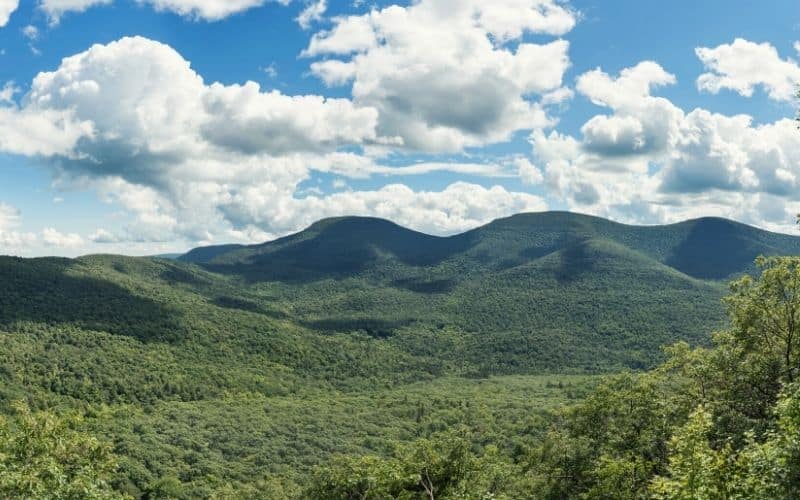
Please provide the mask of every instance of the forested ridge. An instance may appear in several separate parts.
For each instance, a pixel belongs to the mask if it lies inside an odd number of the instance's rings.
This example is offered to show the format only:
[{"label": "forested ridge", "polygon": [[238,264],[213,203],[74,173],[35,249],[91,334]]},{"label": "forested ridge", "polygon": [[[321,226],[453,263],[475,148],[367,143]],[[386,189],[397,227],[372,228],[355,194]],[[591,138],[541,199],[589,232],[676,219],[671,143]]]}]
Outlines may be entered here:
[{"label": "forested ridge", "polygon": [[798,482],[796,387],[800,312],[800,260],[756,255],[799,255],[800,239],[766,232],[720,219],[701,219],[670,226],[634,227],[572,213],[522,214],[449,239],[423,235],[377,219],[351,218],[324,220],[301,233],[254,247],[231,246],[190,252],[180,260],[95,255],[72,260],[0,258],[0,409],[0,497],[110,498],[793,498]]}]

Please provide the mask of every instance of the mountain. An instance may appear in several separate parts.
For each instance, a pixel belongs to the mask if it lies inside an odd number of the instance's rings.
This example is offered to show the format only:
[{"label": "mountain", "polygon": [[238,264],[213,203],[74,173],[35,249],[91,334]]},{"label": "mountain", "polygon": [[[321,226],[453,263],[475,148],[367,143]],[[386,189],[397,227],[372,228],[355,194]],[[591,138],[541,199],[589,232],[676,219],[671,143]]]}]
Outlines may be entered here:
[{"label": "mountain", "polygon": [[12,401],[22,399],[37,407],[90,408],[95,433],[113,443],[122,460],[114,485],[137,499],[161,481],[176,478],[188,488],[181,498],[205,498],[222,485],[304,484],[312,467],[336,453],[388,453],[395,443],[461,424],[482,435],[486,429],[505,429],[483,443],[498,442],[511,454],[547,430],[544,409],[576,397],[594,374],[651,367],[661,359],[661,346],[682,340],[704,345],[712,331],[725,325],[726,280],[753,270],[752,261],[758,254],[800,254],[800,238],[772,233],[722,219],[700,219],[667,226],[635,227],[583,215],[554,212],[511,216],[459,235],[438,237],[416,232],[381,219],[350,217],[322,220],[300,233],[256,246],[228,245],[194,250],[176,260],[97,255],[77,259],[0,257],[0,413],[9,411]]},{"label": "mountain", "polygon": [[[516,373],[529,371],[602,370],[612,367],[644,368],[660,358],[659,346],[680,339],[702,342],[725,321],[721,298],[727,290],[726,281],[754,270],[753,261],[758,255],[800,254],[800,239],[717,218],[704,218],[663,226],[634,226],[565,211],[514,215],[461,234],[441,238],[414,231],[385,220],[366,217],[342,217],[323,220],[298,233],[259,245],[196,249],[181,258],[214,273],[270,293],[275,300],[283,300],[293,319],[311,330],[332,333],[359,332],[404,346],[407,353],[435,352],[435,358],[454,363],[468,359],[474,373]],[[457,332],[458,344],[443,332]]]},{"label": "mountain", "polygon": [[521,265],[588,239],[602,239],[615,242],[696,279],[723,280],[753,270],[753,260],[759,255],[800,254],[800,238],[766,231],[722,218],[703,218],[665,226],[633,226],[616,223],[600,218],[564,212],[547,212],[514,215],[462,234],[446,237],[431,236],[404,228],[386,220],[363,217],[344,217],[323,220],[296,234],[267,243],[249,246],[233,245],[198,248],[182,256],[179,260],[200,264],[215,271],[237,274],[252,280],[292,281],[367,274],[394,264],[404,267],[433,268],[447,263],[464,265],[473,270],[496,270]]},{"label": "mountain", "polygon": [[176,256],[176,259],[186,262],[200,263],[209,261],[220,255],[242,248],[242,245],[232,244],[220,245],[215,246],[199,247],[191,250],[185,254]]},{"label": "mountain", "polygon": [[[638,368],[652,364],[659,356],[659,346],[681,338],[700,343],[725,320],[721,300],[728,280],[754,270],[753,261],[759,255],[800,254],[800,238],[769,232],[721,218],[704,218],[663,226],[630,226],[595,217],[564,212],[517,214],[455,236],[437,237],[410,230],[385,220],[361,217],[344,217],[319,221],[300,233],[259,245],[194,250],[182,258],[213,272],[271,292],[277,297],[289,297],[293,319],[314,330],[328,332],[360,331],[376,338],[417,339],[403,344],[413,352],[421,341],[455,363],[459,358],[473,360],[476,372],[567,369],[596,370],[610,365]],[[457,348],[443,344],[443,336],[429,332],[450,329],[467,333]],[[485,352],[489,344],[497,353]]]}]

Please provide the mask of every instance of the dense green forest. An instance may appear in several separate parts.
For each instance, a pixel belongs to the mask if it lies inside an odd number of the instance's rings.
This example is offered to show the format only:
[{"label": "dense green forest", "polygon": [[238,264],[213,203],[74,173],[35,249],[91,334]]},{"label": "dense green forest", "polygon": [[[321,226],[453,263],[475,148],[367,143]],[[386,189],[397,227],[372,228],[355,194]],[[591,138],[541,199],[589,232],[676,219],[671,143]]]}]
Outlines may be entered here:
[{"label": "dense green forest", "polygon": [[796,494],[799,412],[793,383],[799,374],[800,260],[769,257],[754,265],[756,255],[800,255],[800,238],[770,233],[720,219],[703,219],[670,226],[633,227],[571,213],[518,215],[451,238],[434,238],[376,219],[351,218],[324,220],[301,233],[260,246],[198,249],[178,259],[91,256],[73,260],[0,258],[0,414],[0,497],[122,498],[791,498]]}]

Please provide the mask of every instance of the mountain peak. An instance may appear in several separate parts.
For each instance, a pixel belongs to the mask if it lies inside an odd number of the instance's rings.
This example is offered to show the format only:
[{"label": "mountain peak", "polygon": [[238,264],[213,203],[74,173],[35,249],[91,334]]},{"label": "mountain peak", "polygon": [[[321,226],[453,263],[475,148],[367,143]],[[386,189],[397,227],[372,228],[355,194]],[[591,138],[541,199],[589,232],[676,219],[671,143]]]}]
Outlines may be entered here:
[{"label": "mountain peak", "polygon": [[358,216],[337,217],[320,220],[298,233],[273,241],[251,246],[231,245],[196,249],[181,258],[185,261],[194,262],[219,271],[241,274],[251,279],[274,280],[340,278],[362,274],[395,272],[400,267],[409,266],[428,269],[433,273],[440,265],[469,272],[477,270],[499,270],[524,264],[588,239],[597,239],[613,243],[694,278],[721,280],[752,270],[752,263],[757,255],[800,254],[800,238],[770,232],[719,217],[705,217],[663,226],[638,226],[622,224],[598,217],[561,211],[523,213],[500,219],[465,233],[447,237],[433,236],[406,228],[386,219]]}]

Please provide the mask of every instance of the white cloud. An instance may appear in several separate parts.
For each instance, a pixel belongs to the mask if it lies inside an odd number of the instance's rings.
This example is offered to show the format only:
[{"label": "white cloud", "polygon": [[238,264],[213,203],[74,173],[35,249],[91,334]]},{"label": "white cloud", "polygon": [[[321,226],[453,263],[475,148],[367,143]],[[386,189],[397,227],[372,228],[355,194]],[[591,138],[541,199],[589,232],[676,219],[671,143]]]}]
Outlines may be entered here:
[{"label": "white cloud", "polygon": [[433,151],[458,151],[465,147],[505,141],[516,131],[537,128],[551,123],[542,106],[532,97],[547,94],[549,102],[567,95],[561,88],[563,75],[569,66],[568,43],[561,39],[543,45],[520,41],[523,33],[563,35],[575,25],[575,15],[560,4],[550,0],[504,0],[493,2],[467,0],[457,3],[444,0],[421,0],[408,7],[392,6],[360,15],[335,18],[333,29],[315,34],[303,55],[310,57],[329,56],[334,58],[313,62],[310,69],[328,85],[342,85],[352,81],[352,95],[357,104],[374,107],[380,111],[379,133],[388,136],[400,136],[410,149]]},{"label": "white cloud", "polygon": [[[135,0],[139,3],[150,5],[158,11],[168,11],[176,14],[194,19],[200,19],[208,21],[217,21],[225,18],[265,4],[268,0]],[[69,12],[82,12],[93,6],[111,4],[114,0],[39,0],[39,6],[49,17],[54,22],[58,22],[61,16]],[[292,0],[273,0],[285,5]]]},{"label": "white cloud", "polygon": [[[587,152],[605,156],[631,156],[647,154],[656,154],[665,150],[677,132],[677,122],[681,112],[666,99],[651,96],[651,89],[676,83],[675,77],[653,62],[645,61],[622,71],[618,77],[612,77],[597,68],[578,77],[577,90],[596,104],[613,110],[613,115],[598,115],[589,120],[582,128],[584,139],[583,147]],[[642,163],[619,160],[616,165],[626,168],[643,169]]]},{"label": "white cloud", "polygon": [[68,234],[64,234],[52,228],[47,228],[42,231],[42,241],[46,246],[58,248],[73,248],[78,247],[84,244],[84,240],[80,235],[72,233]]},{"label": "white cloud", "polygon": [[44,11],[52,23],[58,23],[64,14],[70,12],[82,12],[94,6],[110,4],[114,0],[39,0],[39,8]]},{"label": "white cloud", "polygon": [[[288,194],[308,175],[311,160],[325,164],[325,154],[345,145],[384,141],[375,134],[376,110],[355,106],[346,99],[327,99],[317,96],[286,96],[276,91],[263,93],[255,83],[227,86],[218,84],[206,85],[179,54],[166,45],[138,37],[93,47],[83,53],[65,59],[56,71],[38,74],[21,106],[0,108],[0,150],[19,154],[51,156],[59,176],[71,182],[117,183],[116,199],[137,214],[141,223],[140,238],[163,239],[178,234],[207,237],[202,216],[195,217],[195,206],[208,204],[211,220],[221,223],[223,216],[212,214],[231,192],[250,182],[275,185]],[[178,224],[174,216],[179,211],[188,221]]]},{"label": "white cloud", "polygon": [[64,234],[52,228],[46,228],[38,234],[29,232],[22,232],[18,230],[21,218],[18,210],[10,205],[0,202],[0,255],[13,253],[17,254],[29,252],[33,248],[42,245],[49,248],[68,249],[73,249],[84,245],[85,241],[80,235],[72,233]]},{"label": "white cloud", "polygon": [[14,104],[10,106],[0,106],[0,151],[15,154],[34,156],[42,155],[48,156],[61,154],[67,156],[71,155],[74,147],[80,138],[92,136],[91,123],[77,121],[70,110],[52,110],[29,108],[19,108]]},{"label": "white cloud", "polygon": [[[219,20],[264,4],[268,0],[137,0],[141,2],[150,4],[158,10],[163,11],[170,11],[183,16],[210,21],[214,21]],[[291,0],[276,0],[282,4],[287,5]]]},{"label": "white cloud", "polygon": [[570,100],[574,97],[574,91],[567,87],[562,87],[555,90],[548,92],[544,94],[541,100],[541,104],[546,106],[562,104]]},{"label": "white cloud", "polygon": [[577,87],[579,92],[590,98],[596,104],[616,108],[622,108],[635,106],[639,100],[649,97],[653,88],[661,86],[676,84],[676,77],[665,70],[658,63],[651,61],[644,61],[632,67],[623,69],[618,77],[614,78],[598,69],[585,73],[579,77]]},{"label": "white cloud", "polygon": [[504,166],[493,163],[468,163],[446,162],[421,162],[409,166],[397,167],[392,167],[377,165],[370,169],[370,173],[396,176],[403,175],[419,175],[443,171],[461,174],[496,178],[501,177],[511,177],[513,174]]},{"label": "white cloud", "polygon": [[13,99],[16,94],[20,92],[20,89],[11,81],[6,83],[0,90],[0,105],[13,103]]},{"label": "white cloud", "polygon": [[715,48],[697,48],[696,53],[708,71],[700,76],[697,82],[698,88],[715,94],[724,89],[732,90],[746,97],[752,96],[755,88],[761,86],[773,100],[787,101],[793,98],[800,80],[800,67],[797,62],[791,59],[782,59],[775,47],[768,43],[759,44],[743,39],[737,39],[731,44],[722,44]]},{"label": "white cloud", "polygon": [[540,198],[531,194],[510,192],[499,186],[488,188],[458,181],[439,192],[416,192],[401,184],[391,184],[374,191],[351,191],[336,193],[325,197],[311,196],[301,199],[286,200],[286,205],[277,205],[267,196],[260,195],[257,191],[248,192],[229,209],[239,211],[235,216],[258,225],[265,220],[278,221],[277,232],[284,233],[307,225],[321,218],[340,215],[367,215],[387,218],[408,227],[434,234],[450,234],[473,228],[497,218],[520,212],[545,210],[548,205]]},{"label": "white cloud", "polygon": [[[378,110],[343,99],[327,99],[320,96],[287,96],[276,91],[264,92],[252,81],[241,85],[206,84],[185,59],[168,46],[136,36],[105,45],[96,45],[84,52],[65,59],[55,71],[37,74],[20,105],[0,109],[0,150],[21,154],[47,156],[59,187],[95,190],[101,199],[123,207],[127,224],[114,232],[100,231],[80,240],[86,245],[131,242],[213,241],[226,236],[283,235],[329,214],[367,214],[385,216],[424,229],[442,233],[456,231],[497,216],[546,206],[539,197],[459,182],[440,192],[416,192],[400,184],[372,191],[309,195],[301,186],[316,171],[352,178],[380,175],[419,175],[440,170],[489,177],[518,175],[514,165],[434,161],[406,166],[387,166],[352,150],[353,146],[390,146],[397,141],[378,134]],[[42,244],[79,248],[79,236],[48,230],[41,237]]]},{"label": "white cloud", "polygon": [[544,177],[540,169],[534,165],[526,158],[515,158],[514,163],[517,168],[518,175],[525,184],[536,185],[540,184],[544,181]]},{"label": "white cloud", "polygon": [[244,85],[223,86],[215,83],[207,89],[203,105],[210,118],[202,127],[202,134],[206,139],[219,146],[247,153],[268,152],[272,154],[333,149],[340,145],[376,142],[384,142],[376,136],[378,113],[376,109],[368,107],[357,107],[348,99],[329,99],[319,96],[286,96],[277,91],[262,93],[257,83],[249,82]]},{"label": "white cloud", "polygon": [[359,178],[364,179],[375,175],[392,176],[400,176],[423,175],[435,172],[447,172],[491,178],[512,177],[517,175],[518,167],[517,158],[511,160],[503,159],[497,162],[431,161],[421,161],[413,164],[402,166],[390,166],[377,163],[375,159],[362,155],[343,152],[337,152],[314,158],[308,158],[307,165],[315,171],[332,173],[355,179]]},{"label": "white cloud", "polygon": [[93,233],[89,236],[89,240],[94,243],[103,244],[121,243],[125,239],[103,228],[99,228]]},{"label": "white cloud", "polygon": [[327,9],[327,0],[317,0],[308,4],[306,8],[302,11],[296,19],[297,22],[302,29],[309,29],[313,23],[318,22],[322,19]]},{"label": "white cloud", "polygon": [[577,90],[596,104],[609,109],[611,113],[594,116],[581,127],[582,137],[577,138],[555,132],[535,131],[531,137],[535,154],[544,167],[545,181],[552,191],[572,208],[630,222],[672,222],[687,217],[703,215],[727,216],[766,227],[788,229],[793,223],[790,199],[800,186],[800,137],[792,120],[786,119],[769,124],[754,125],[751,117],[745,115],[729,116],[700,109],[685,112],[666,99],[651,95],[655,87],[675,83],[675,78],[654,62],[643,62],[614,77],[596,69],[578,78]]},{"label": "white cloud", "polygon": [[13,13],[18,9],[19,0],[0,0],[0,27],[4,27],[8,22],[12,13]]},{"label": "white cloud", "polygon": [[28,246],[36,240],[36,236],[29,233],[22,233],[16,230],[19,225],[20,215],[17,209],[7,204],[0,202],[0,254],[5,254],[22,249]]},{"label": "white cloud", "polygon": [[[65,59],[58,70],[37,75],[19,113],[59,113],[73,116],[79,123],[92,123],[94,131],[75,146],[71,168],[80,168],[100,174],[120,173],[135,181],[139,177],[160,178],[170,173],[164,168],[190,159],[201,161],[206,167],[233,159],[230,155],[254,156],[330,150],[342,145],[386,141],[376,135],[377,110],[366,107],[357,107],[346,99],[327,99],[317,96],[286,96],[277,91],[263,92],[255,82],[228,86],[218,84],[206,85],[179,54],[166,45],[135,36],[105,45],[96,45],[85,52]],[[225,172],[208,172],[209,176],[226,176]],[[125,172],[113,172],[116,167]]]}]

